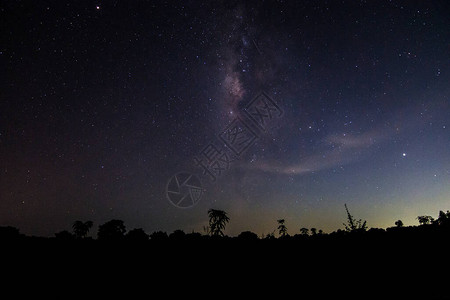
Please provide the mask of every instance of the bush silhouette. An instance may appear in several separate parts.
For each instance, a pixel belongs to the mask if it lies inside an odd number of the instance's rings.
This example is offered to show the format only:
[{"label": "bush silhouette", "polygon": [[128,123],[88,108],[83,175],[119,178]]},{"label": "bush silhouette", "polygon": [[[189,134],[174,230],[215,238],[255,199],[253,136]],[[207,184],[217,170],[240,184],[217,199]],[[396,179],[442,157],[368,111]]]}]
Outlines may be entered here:
[{"label": "bush silhouette", "polygon": [[258,235],[250,231],[243,231],[245,232],[241,232],[238,236],[238,239],[242,240],[251,241],[258,240]]}]

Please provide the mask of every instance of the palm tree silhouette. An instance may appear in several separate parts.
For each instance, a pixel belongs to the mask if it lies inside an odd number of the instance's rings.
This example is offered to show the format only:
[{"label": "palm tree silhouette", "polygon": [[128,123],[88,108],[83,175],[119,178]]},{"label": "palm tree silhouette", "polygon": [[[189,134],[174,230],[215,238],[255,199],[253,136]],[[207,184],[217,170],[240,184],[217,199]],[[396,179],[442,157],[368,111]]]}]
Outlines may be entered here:
[{"label": "palm tree silhouette", "polygon": [[287,227],[284,225],[285,221],[284,219],[279,219],[278,221],[277,219],[277,223],[280,225],[278,226],[279,234],[282,238],[283,237],[287,235]]},{"label": "palm tree silhouette", "polygon": [[209,232],[214,236],[224,236],[223,230],[225,230],[226,225],[229,221],[230,220],[225,211],[213,209],[209,209],[208,211],[209,221]]},{"label": "palm tree silhouette", "polygon": [[90,229],[93,225],[93,223],[92,221],[88,221],[84,222],[78,220],[74,222],[72,226],[73,231],[76,238],[85,238],[88,233]]}]

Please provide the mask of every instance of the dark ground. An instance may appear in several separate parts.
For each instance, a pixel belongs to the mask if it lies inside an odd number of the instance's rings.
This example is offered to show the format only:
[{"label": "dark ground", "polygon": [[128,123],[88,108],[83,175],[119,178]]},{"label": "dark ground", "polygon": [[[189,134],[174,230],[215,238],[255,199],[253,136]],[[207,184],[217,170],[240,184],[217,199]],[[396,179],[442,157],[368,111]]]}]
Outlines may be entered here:
[{"label": "dark ground", "polygon": [[182,237],[143,241],[120,240],[116,241],[102,241],[90,239],[64,241],[59,239],[26,237],[3,239],[4,261],[2,273],[12,282],[26,282],[32,286],[44,287],[50,291],[65,287],[75,292],[90,287],[105,293],[127,291],[129,298],[135,291],[146,290],[151,294],[158,290],[170,294],[195,295],[209,289],[216,292],[223,291],[223,295],[233,291],[241,295],[249,291],[253,296],[261,292],[266,296],[275,291],[277,296],[292,290],[296,298],[313,299],[331,299],[339,296],[352,299],[448,299],[448,243],[450,232],[448,228],[429,225],[416,227],[394,228],[355,233],[337,232],[330,234],[305,237],[298,235],[291,237],[272,239],[233,238],[227,237],[217,238],[192,234]]}]

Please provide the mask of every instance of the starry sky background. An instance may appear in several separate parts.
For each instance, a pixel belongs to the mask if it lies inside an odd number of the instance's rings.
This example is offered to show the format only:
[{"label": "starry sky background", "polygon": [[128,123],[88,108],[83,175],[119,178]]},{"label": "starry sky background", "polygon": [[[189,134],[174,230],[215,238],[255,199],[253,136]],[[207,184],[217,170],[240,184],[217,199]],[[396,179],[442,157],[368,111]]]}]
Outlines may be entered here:
[{"label": "starry sky background", "polygon": [[[199,231],[207,224],[207,209],[213,208],[226,210],[231,220],[226,233],[234,236],[245,230],[266,234],[276,230],[276,219],[285,218],[289,234],[298,233],[301,227],[315,227],[328,232],[341,228],[346,217],[344,202],[355,217],[366,219],[370,227],[388,227],[401,218],[406,225],[417,224],[417,215],[437,215],[438,211],[450,209],[450,65],[450,5],[448,1],[210,1],[182,1],[0,1],[0,225],[14,225],[27,234],[48,236],[70,227],[74,220],[92,220],[96,226],[114,218],[124,220],[128,229],[140,227],[149,232],[182,229],[186,232]],[[266,92],[285,112],[213,183],[194,162],[194,157],[237,117],[246,120],[242,109],[261,91]],[[167,181],[180,170],[197,174],[205,191],[199,202],[191,208],[181,209],[171,205],[166,196]]]}]

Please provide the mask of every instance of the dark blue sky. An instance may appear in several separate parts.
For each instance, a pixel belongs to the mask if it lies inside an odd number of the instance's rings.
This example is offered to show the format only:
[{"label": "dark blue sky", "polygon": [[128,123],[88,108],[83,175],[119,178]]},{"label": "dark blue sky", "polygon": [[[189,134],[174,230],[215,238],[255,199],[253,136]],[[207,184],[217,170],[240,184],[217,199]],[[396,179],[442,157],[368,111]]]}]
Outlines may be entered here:
[{"label": "dark blue sky", "polygon": [[[69,228],[74,220],[92,220],[96,226],[112,218],[123,219],[128,228],[143,227],[148,233],[158,230],[170,232],[176,229],[201,231],[207,220],[206,212],[210,208],[227,210],[231,220],[226,233],[233,236],[247,229],[259,234],[273,232],[277,219],[285,218],[289,233],[294,234],[302,227],[316,227],[328,232],[341,228],[346,216],[344,202],[356,217],[366,219],[370,227],[388,227],[401,218],[406,225],[416,224],[418,215],[434,215],[450,207],[449,59],[450,55],[449,4],[444,1],[272,1],[162,2],[90,1],[68,2],[3,1],[0,5],[1,34],[0,59],[0,225],[14,225],[27,234],[46,235]],[[174,192],[172,186],[184,173],[199,181]],[[203,167],[205,150],[220,150],[208,166],[209,174]],[[179,196],[181,207],[194,198],[195,206],[179,209],[168,200]],[[265,123],[261,128],[252,118],[259,115]],[[234,129],[239,145],[230,140]]]}]

